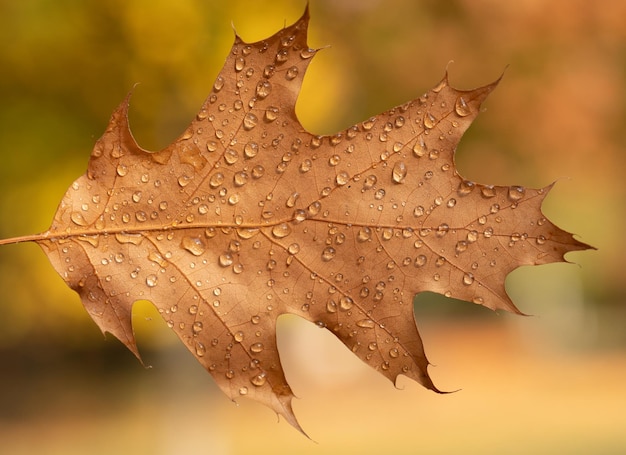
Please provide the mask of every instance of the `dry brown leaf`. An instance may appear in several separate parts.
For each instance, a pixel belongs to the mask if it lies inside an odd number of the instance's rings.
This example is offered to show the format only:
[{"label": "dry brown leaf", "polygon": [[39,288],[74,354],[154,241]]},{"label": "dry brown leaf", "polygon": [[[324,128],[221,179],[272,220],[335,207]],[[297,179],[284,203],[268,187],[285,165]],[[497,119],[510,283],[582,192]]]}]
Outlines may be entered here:
[{"label": "dry brown leaf", "polygon": [[358,357],[394,382],[401,373],[436,391],[415,323],[412,303],[415,293],[430,291],[497,309],[519,312],[505,291],[504,278],[518,266],[563,261],[565,252],[590,248],[546,219],[539,208],[550,187],[540,189],[484,185],[464,180],[455,169],[453,155],[460,138],[478,113],[481,104],[498,82],[467,92],[450,87],[446,78],[425,95],[331,136],[314,136],[304,130],[295,115],[295,103],[306,68],[316,52],[306,44],[307,11],[299,21],[266,40],[249,44],[237,38],[208,98],[190,127],[171,145],[156,153],[139,148],[128,127],[128,97],[115,112],[104,135],[96,142],[86,173],[73,183],[62,200],[50,229],[41,235],[5,241],[37,241],[68,285],[78,292],[86,309],[102,331],[112,333],[139,357],[131,323],[132,303],[143,298],[152,301],[167,322],[230,398],[248,397],[268,405],[301,431],[291,408],[292,394],[281,367],[276,344],[276,320],[283,313],[295,314],[331,331]]}]

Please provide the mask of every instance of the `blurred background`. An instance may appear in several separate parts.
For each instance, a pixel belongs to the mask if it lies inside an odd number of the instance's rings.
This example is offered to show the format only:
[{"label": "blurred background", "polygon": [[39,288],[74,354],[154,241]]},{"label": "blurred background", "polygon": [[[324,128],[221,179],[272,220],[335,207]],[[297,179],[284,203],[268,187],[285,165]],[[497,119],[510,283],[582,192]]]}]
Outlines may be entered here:
[{"label": "blurred background", "polygon": [[[422,94],[438,82],[448,67],[451,85],[467,90],[505,76],[460,144],[456,162],[464,177],[483,183],[540,186],[559,181],[544,204],[544,212],[559,225],[599,250],[568,254],[571,263],[518,269],[507,278],[507,289],[519,308],[533,317],[515,317],[433,295],[419,295],[416,300],[416,315],[438,387],[459,392],[437,396],[403,377],[396,388],[348,352],[331,334],[290,316],[280,320],[279,341],[285,372],[298,398],[293,404],[298,418],[315,443],[303,437],[265,408],[244,399],[235,405],[219,392],[211,378],[177,342],[150,304],[139,302],[133,315],[144,366],[114,338],[105,339],[36,245],[20,244],[0,247],[0,446],[5,454],[133,454],[430,453],[623,453],[626,448],[626,288],[623,262],[626,252],[626,154],[626,3],[620,0],[597,2],[569,0],[459,0],[443,2],[432,0],[311,0],[310,46],[328,48],[318,54],[308,72],[297,108],[303,126],[320,135],[334,132]],[[118,0],[0,1],[0,239],[45,231],[65,190],[85,169],[94,141],[102,134],[112,111],[137,82],[130,113],[134,134],[144,148],[159,149],[175,138],[191,120],[208,93],[231,46],[235,29],[245,41],[258,41],[300,18],[305,1]]]}]

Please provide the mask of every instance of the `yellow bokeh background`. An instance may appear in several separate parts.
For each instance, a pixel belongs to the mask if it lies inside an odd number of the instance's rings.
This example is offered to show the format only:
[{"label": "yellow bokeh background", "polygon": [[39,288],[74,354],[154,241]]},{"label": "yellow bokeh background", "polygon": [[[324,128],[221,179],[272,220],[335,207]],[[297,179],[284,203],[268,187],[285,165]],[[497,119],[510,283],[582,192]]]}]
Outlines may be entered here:
[{"label": "yellow bokeh background", "polygon": [[[298,454],[353,453],[623,453],[626,448],[626,279],[622,262],[626,252],[626,59],[626,3],[620,0],[596,3],[580,0],[456,1],[415,0],[311,0],[310,46],[327,47],[314,58],[296,108],[302,124],[313,133],[329,134],[418,96],[436,84],[448,69],[451,85],[470,89],[505,76],[460,144],[456,161],[462,176],[482,183],[542,186],[558,181],[543,207],[550,219],[599,250],[568,254],[571,263],[519,269],[507,278],[508,293],[529,318],[494,313],[470,304],[424,294],[416,300],[416,314],[438,387],[459,392],[441,397],[401,378],[397,389],[347,351],[331,334],[290,316],[280,319],[279,342],[286,375],[299,399],[294,402],[295,413],[316,443],[304,438],[268,410],[245,399],[236,405],[227,400],[146,302],[138,303],[133,319],[147,370],[117,342],[103,336],[35,244],[19,244],[0,247],[0,443],[5,453]],[[67,186],[84,171],[93,143],[103,132],[111,112],[136,83],[130,113],[134,136],[148,150],[163,147],[184,129],[206,97],[237,33],[246,41],[261,40],[301,16],[305,1],[200,0],[0,1],[0,239],[45,231]]]}]

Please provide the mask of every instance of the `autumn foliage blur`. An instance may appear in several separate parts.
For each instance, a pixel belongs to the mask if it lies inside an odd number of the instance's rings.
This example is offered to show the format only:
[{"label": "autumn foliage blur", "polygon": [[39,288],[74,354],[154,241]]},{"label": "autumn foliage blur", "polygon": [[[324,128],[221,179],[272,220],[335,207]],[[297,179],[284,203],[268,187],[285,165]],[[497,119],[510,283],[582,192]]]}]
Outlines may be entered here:
[{"label": "autumn foliage blur", "polygon": [[[503,81],[485,104],[486,109],[462,140],[456,160],[462,175],[477,182],[542,186],[559,180],[543,207],[548,217],[600,250],[573,254],[567,257],[581,267],[562,264],[514,272],[507,283],[514,300],[522,310],[542,317],[545,330],[554,331],[557,344],[586,349],[625,350],[626,290],[622,261],[626,250],[626,187],[624,181],[626,134],[626,3],[619,0],[598,3],[560,0],[507,2],[458,0],[450,2],[398,0],[341,1],[311,1],[310,45],[317,47],[332,46],[317,55],[307,74],[297,109],[302,122],[313,133],[332,133],[397,104],[415,98],[438,82],[447,68],[452,86],[469,89],[493,81],[504,71]],[[170,143],[188,124],[207,95],[234,39],[231,24],[247,42],[268,36],[300,16],[305,2],[205,1],[81,1],[53,2],[29,0],[21,2],[0,1],[0,154],[0,238],[45,231],[66,188],[84,170],[94,142],[102,134],[111,112],[137,82],[129,116],[138,143],[151,150]],[[43,346],[71,352],[109,348],[82,308],[77,297],[61,281],[36,245],[14,245],[0,248],[0,349],[6,364],[17,365],[16,377],[28,370],[15,358],[32,356]],[[156,343],[163,338],[148,330],[143,341]],[[453,317],[459,307],[437,300]],[[146,308],[137,322],[143,324],[150,313]]]}]

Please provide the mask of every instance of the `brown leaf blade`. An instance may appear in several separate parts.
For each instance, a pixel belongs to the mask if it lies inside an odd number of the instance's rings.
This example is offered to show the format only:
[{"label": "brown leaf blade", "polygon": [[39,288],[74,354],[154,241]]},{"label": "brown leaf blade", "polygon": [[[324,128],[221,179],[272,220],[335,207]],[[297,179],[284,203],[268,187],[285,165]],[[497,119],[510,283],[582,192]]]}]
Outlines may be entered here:
[{"label": "brown leaf blade", "polygon": [[295,116],[295,102],[307,67],[315,53],[306,42],[308,10],[299,21],[260,43],[244,43],[238,36],[212,91],[188,129],[173,144],[158,152],[146,152],[135,143],[128,125],[128,97],[114,113],[107,130],[94,147],[86,174],[74,182],[64,197],[49,230],[36,240],[69,286],[79,293],[84,306],[103,332],[110,332],[139,356],[130,319],[133,302],[143,299],[152,301],[166,321],[230,398],[249,397],[270,407],[302,432],[291,407],[293,395],[284,375],[276,345],[276,320],[280,314],[293,313],[331,331],[357,356],[394,382],[401,373],[436,391],[427,372],[428,363],[414,319],[412,301],[416,292],[431,291],[498,309],[519,312],[505,292],[504,277],[518,266],[562,261],[566,252],[590,248],[544,218],[540,206],[550,187],[539,189],[483,185],[465,180],[455,171],[454,149],[497,82],[468,92],[451,88],[446,78],[423,96],[329,137],[318,137],[306,132]]}]

